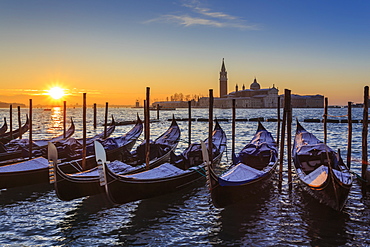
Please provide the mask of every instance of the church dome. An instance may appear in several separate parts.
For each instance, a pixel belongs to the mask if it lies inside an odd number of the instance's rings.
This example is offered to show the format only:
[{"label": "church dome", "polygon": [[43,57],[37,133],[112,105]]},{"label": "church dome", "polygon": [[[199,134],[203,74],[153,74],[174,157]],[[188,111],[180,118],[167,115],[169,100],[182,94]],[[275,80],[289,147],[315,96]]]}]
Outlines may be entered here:
[{"label": "church dome", "polygon": [[250,86],[250,89],[253,90],[260,90],[260,84],[257,82],[256,77],[253,82]]}]

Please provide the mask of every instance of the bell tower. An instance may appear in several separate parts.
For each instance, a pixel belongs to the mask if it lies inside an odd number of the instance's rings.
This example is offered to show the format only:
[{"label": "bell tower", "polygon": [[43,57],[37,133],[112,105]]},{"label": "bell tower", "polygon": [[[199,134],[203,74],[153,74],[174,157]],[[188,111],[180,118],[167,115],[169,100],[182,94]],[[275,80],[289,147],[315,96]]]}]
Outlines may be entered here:
[{"label": "bell tower", "polygon": [[222,67],[221,67],[219,83],[220,89],[220,98],[226,97],[227,93],[228,95],[227,84],[228,79],[227,76],[227,72],[225,68],[224,62],[224,58],[223,57],[222,63]]}]

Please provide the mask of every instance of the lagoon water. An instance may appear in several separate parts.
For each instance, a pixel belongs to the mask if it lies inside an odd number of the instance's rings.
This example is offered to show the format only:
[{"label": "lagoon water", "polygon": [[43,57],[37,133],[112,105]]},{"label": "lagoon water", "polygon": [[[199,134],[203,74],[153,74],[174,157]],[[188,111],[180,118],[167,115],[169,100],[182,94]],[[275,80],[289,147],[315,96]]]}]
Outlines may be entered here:
[{"label": "lagoon water", "polygon": [[[67,202],[58,199],[52,186],[46,184],[3,190],[0,195],[0,246],[181,246],[366,246],[370,246],[370,194],[363,194],[358,180],[355,180],[343,212],[336,212],[314,201],[300,189],[298,181],[294,178],[290,190],[287,178],[287,163],[285,159],[282,188],[279,192],[277,179],[270,190],[247,201],[220,210],[212,205],[205,182],[198,183],[179,192],[150,199],[137,201],[121,205],[113,205],[103,196],[86,197]],[[51,110],[33,109],[33,139],[49,138],[62,132],[63,113],[59,107]],[[328,144],[335,150],[340,149],[344,160],[347,154],[347,123],[328,123]],[[293,109],[293,117],[298,119],[307,130],[315,134],[319,139],[323,140],[323,123],[303,123],[304,118],[321,118],[324,109]],[[163,132],[170,124],[168,120],[174,115],[178,118],[188,118],[188,109],[178,109],[174,111],[160,111],[159,122],[151,123],[151,137],[154,138]],[[351,170],[356,174],[361,174],[361,141],[362,123],[353,123],[352,163]],[[251,138],[257,127],[257,122],[236,122],[236,150],[240,150]],[[277,118],[275,109],[236,109],[237,118],[252,118],[256,117]],[[118,121],[135,120],[137,112],[142,117],[143,109],[113,108],[108,111]],[[98,129],[93,128],[93,110],[88,108],[88,137],[103,131],[104,109],[98,108]],[[208,123],[194,121],[192,125],[192,142],[202,140],[208,136]],[[231,161],[231,121],[223,121],[219,123],[228,135],[228,149],[221,162],[221,168],[226,167]],[[67,108],[67,118],[73,117],[76,124],[76,132],[74,137],[82,137],[82,108]],[[188,145],[188,121],[180,122],[182,137],[177,149],[178,154]],[[214,109],[214,116],[220,119],[231,119],[231,109]],[[208,118],[208,109],[192,109],[192,118]],[[329,108],[329,114],[335,116],[347,115],[347,108]],[[119,136],[131,129],[132,125],[117,126],[113,136]],[[263,122],[264,126],[276,136],[277,122]],[[353,111],[353,119],[362,119],[362,109],[356,107]],[[0,109],[0,119],[7,117],[9,125],[8,109]],[[13,129],[18,127],[17,114],[13,111]],[[22,124],[28,110],[22,108]],[[157,112],[151,111],[151,118],[156,120]],[[27,132],[23,138],[29,138]],[[293,133],[296,128],[293,122]]]}]

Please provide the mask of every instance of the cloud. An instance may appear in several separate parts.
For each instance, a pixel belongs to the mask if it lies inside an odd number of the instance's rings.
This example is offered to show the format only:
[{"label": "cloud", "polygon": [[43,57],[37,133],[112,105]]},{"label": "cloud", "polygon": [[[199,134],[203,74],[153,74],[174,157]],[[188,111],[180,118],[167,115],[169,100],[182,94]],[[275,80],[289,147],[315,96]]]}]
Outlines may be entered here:
[{"label": "cloud", "polygon": [[241,18],[224,13],[220,12],[214,12],[208,8],[200,7],[201,4],[197,1],[193,1],[188,3],[184,3],[182,6],[190,9],[192,13],[180,14],[170,14],[162,15],[157,18],[152,19],[145,22],[146,23],[160,22],[167,23],[175,23],[186,27],[200,25],[204,26],[208,26],[220,28],[235,28],[253,30],[258,30],[260,29],[259,25],[255,24],[247,24],[247,22]]}]

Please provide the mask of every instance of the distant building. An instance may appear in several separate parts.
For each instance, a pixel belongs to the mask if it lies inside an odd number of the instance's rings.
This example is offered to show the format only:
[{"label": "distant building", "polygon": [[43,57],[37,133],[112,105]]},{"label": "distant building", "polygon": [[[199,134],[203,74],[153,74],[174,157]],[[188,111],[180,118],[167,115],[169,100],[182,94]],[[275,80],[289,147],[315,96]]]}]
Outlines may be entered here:
[{"label": "distant building", "polygon": [[[242,86],[242,90],[239,90],[238,85],[235,86],[235,91],[228,93],[227,87],[228,81],[226,68],[223,58],[221,68],[219,81],[220,93],[220,97],[214,97],[214,107],[219,108],[231,108],[233,99],[235,99],[236,107],[239,108],[277,108],[279,97],[278,93],[279,91],[274,85],[270,88],[262,88],[255,77],[254,80],[250,85],[249,89],[245,89],[244,85]],[[307,95],[303,96],[292,94],[291,98],[292,100],[292,107],[298,108],[320,108],[324,107],[324,96],[320,95]],[[181,108],[188,107],[187,102],[181,101],[163,101],[161,102],[154,102],[153,106],[159,105],[163,107]],[[193,107],[208,107],[209,101],[209,97],[203,97],[198,100],[198,102],[194,101],[191,103]],[[283,106],[284,97],[282,94],[280,97],[281,104],[279,105]]]},{"label": "distant building", "polygon": [[[324,106],[324,96],[322,95],[300,95],[292,94],[291,97],[291,102],[293,107],[298,108],[323,108]],[[284,98],[282,94],[282,99]]]}]

